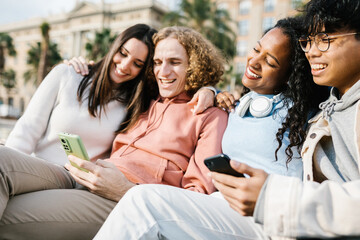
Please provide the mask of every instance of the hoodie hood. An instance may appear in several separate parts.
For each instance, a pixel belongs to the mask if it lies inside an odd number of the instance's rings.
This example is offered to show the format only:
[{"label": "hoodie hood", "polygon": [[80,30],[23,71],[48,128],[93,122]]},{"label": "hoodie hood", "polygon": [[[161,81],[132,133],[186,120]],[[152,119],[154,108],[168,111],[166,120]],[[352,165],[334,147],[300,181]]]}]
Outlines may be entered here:
[{"label": "hoodie hood", "polygon": [[335,112],[340,112],[355,104],[360,98],[360,80],[359,80],[339,99],[339,93],[337,89],[333,87],[330,92],[330,97],[324,102],[319,105],[319,107],[322,111],[323,113],[323,117],[327,119]]}]

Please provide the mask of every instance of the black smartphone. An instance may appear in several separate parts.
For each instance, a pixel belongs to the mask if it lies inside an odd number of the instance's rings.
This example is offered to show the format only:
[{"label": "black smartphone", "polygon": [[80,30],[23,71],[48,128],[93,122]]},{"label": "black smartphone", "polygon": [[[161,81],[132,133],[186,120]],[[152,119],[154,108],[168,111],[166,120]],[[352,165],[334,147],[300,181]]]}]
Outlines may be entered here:
[{"label": "black smartphone", "polygon": [[223,154],[220,154],[218,155],[206,158],[204,161],[205,165],[207,166],[210,171],[213,171],[230,175],[237,177],[244,177],[244,175],[243,174],[236,171],[231,167],[230,163],[230,159],[227,155]]}]

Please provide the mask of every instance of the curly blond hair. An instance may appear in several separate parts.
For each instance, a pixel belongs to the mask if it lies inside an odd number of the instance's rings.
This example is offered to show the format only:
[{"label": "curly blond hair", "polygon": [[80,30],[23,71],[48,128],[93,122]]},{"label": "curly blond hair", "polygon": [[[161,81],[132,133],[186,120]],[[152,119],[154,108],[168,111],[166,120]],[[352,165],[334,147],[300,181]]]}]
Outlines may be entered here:
[{"label": "curly blond hair", "polygon": [[[204,86],[214,86],[220,81],[222,76],[224,73],[224,69],[225,59],[218,49],[198,32],[190,28],[184,27],[175,26],[171,27],[167,27],[162,29],[153,36],[153,40],[155,48],[160,41],[170,37],[178,40],[179,42],[185,49],[189,58],[189,65],[186,74],[187,81],[185,85],[185,91],[191,96],[200,88]],[[154,75],[153,70],[153,65],[149,69],[149,74]]]}]

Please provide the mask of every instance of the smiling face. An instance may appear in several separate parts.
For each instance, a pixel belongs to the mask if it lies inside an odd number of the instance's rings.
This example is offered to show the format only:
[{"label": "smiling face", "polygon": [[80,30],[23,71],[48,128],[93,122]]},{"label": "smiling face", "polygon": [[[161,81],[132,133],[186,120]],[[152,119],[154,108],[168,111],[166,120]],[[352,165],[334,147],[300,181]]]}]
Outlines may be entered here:
[{"label": "smiling face", "polygon": [[148,55],[148,47],[144,43],[139,40],[135,38],[131,38],[126,42],[123,45],[120,49],[114,56],[112,60],[112,64],[110,70],[110,79],[115,83],[122,83],[134,79],[140,72],[144,66],[146,59]]},{"label": "smiling face", "polygon": [[342,95],[360,79],[360,69],[359,65],[360,59],[360,40],[357,40],[354,35],[350,36],[332,38],[331,35],[350,33],[355,31],[343,31],[329,33],[330,45],[328,50],[322,53],[313,43],[306,56],[310,64],[314,82],[319,85],[336,87]]},{"label": "smiling face", "polygon": [[253,50],[248,54],[247,61],[247,66],[242,81],[243,85],[251,90],[261,94],[274,94],[278,90],[286,83],[289,68],[290,46],[289,38],[284,34],[280,28],[274,28],[265,34],[257,43]]},{"label": "smiling face", "polygon": [[174,38],[168,37],[158,42],[155,48],[154,59],[154,74],[158,85],[160,96],[167,98],[171,98],[177,96],[185,90],[186,78],[186,73],[188,66],[188,56],[184,47],[180,44],[178,40]]}]

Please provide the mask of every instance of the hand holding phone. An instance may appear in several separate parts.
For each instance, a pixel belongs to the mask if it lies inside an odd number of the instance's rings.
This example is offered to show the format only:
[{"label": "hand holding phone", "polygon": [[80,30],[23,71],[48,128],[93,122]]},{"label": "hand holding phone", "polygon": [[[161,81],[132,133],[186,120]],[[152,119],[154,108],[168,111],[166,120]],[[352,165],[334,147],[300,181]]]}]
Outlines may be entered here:
[{"label": "hand holding phone", "polygon": [[[88,156],[87,152],[81,139],[78,135],[66,133],[60,132],[62,133],[58,133],[59,138],[63,148],[65,151],[67,155],[72,155],[85,160],[90,160]],[[78,168],[83,171],[88,172],[88,170],[81,168],[76,164],[70,161],[71,165]]]},{"label": "hand holding phone", "polygon": [[225,174],[231,175],[237,177],[244,177],[244,175],[243,174],[238,172],[231,167],[230,163],[230,159],[227,155],[223,154],[218,154],[220,155],[213,156],[205,159],[204,162],[210,171],[213,171]]}]

